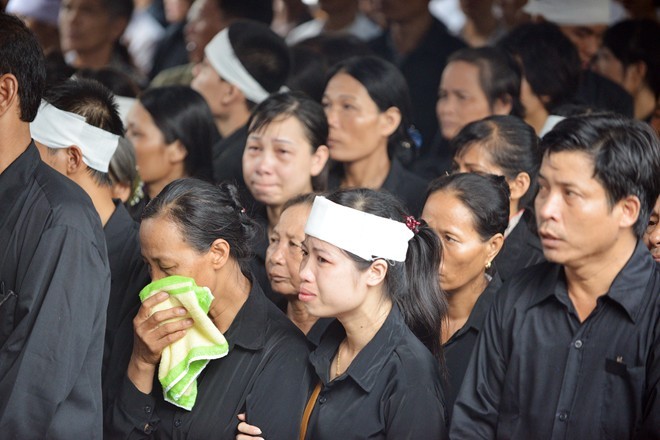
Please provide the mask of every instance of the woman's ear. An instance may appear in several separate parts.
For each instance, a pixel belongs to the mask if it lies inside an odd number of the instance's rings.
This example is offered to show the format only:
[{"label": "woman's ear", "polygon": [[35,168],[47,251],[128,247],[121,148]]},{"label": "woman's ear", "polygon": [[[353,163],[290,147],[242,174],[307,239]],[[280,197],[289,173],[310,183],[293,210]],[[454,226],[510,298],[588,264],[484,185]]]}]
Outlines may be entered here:
[{"label": "woman's ear", "polygon": [[218,270],[225,266],[230,256],[230,245],[226,240],[222,239],[217,239],[212,243],[208,253],[209,257],[212,265],[214,269]]},{"label": "woman's ear", "polygon": [[381,113],[381,133],[384,137],[388,137],[392,135],[397,129],[401,123],[402,115],[400,109],[396,107],[390,107],[385,111]]},{"label": "woman's ear", "polygon": [[325,145],[320,145],[312,155],[312,159],[310,172],[311,176],[316,177],[321,173],[325,166],[329,158],[329,148]]},{"label": "woman's ear", "polygon": [[170,163],[175,164],[183,162],[187,156],[188,152],[181,142],[177,139],[172,143],[167,146],[167,150],[168,158]]},{"label": "woman's ear", "polygon": [[624,68],[623,86],[630,94],[634,95],[644,86],[647,72],[647,65],[643,61],[639,61],[629,65]]},{"label": "woman's ear", "polygon": [[510,188],[511,198],[513,200],[518,201],[526,194],[530,187],[531,183],[531,179],[528,173],[524,172],[520,172],[516,177],[508,182]]},{"label": "woman's ear", "polygon": [[493,236],[488,240],[487,245],[486,253],[487,257],[487,261],[483,264],[486,266],[493,261],[503,246],[504,240],[503,234],[499,233]]},{"label": "woman's ear", "polygon": [[376,259],[367,270],[367,285],[372,287],[380,284],[383,282],[388,270],[388,263],[383,259]]},{"label": "woman's ear", "polygon": [[494,101],[492,110],[494,115],[509,115],[513,109],[512,98],[508,94],[501,98],[498,98]]}]

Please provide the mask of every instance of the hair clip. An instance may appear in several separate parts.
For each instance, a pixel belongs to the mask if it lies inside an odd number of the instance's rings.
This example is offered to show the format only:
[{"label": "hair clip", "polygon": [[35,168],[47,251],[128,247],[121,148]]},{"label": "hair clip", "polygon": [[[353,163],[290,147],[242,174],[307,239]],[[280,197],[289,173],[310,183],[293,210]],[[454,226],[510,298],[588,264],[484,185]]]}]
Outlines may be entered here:
[{"label": "hair clip", "polygon": [[417,234],[419,231],[419,227],[421,224],[421,222],[417,220],[414,216],[410,215],[405,217],[405,223],[408,228],[414,233]]}]

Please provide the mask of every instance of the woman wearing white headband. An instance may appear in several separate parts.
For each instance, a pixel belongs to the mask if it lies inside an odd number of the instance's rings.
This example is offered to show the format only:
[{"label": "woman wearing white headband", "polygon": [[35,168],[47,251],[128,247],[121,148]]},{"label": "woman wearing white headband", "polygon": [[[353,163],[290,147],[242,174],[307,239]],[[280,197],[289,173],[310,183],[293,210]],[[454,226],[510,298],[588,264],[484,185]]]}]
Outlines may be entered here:
[{"label": "woman wearing white headband", "polygon": [[[390,439],[413,438],[446,439],[444,400],[440,384],[439,359],[441,355],[439,331],[446,307],[438,279],[440,252],[438,238],[429,227],[404,214],[400,204],[392,195],[367,189],[339,190],[327,198],[316,198],[305,229],[299,298],[313,315],[336,318],[322,337],[319,345],[309,357],[320,381],[308,402],[301,426],[300,439]],[[239,431],[258,436],[258,428],[241,423]]]}]

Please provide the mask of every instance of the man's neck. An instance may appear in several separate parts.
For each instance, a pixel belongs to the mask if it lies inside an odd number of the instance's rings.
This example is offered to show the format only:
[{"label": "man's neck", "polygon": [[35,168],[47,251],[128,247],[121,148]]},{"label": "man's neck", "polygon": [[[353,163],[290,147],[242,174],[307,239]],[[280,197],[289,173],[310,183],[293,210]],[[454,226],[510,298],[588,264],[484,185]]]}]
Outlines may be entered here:
[{"label": "man's neck", "polygon": [[356,1],[351,3],[352,6],[345,9],[339,12],[328,16],[324,26],[324,31],[328,31],[330,32],[343,30],[352,24],[356,18],[358,11],[358,6]]},{"label": "man's neck", "polygon": [[426,13],[413,18],[411,20],[391,23],[390,28],[393,43],[396,50],[399,54],[404,55],[408,54],[418,47],[426,34],[431,27],[433,22],[433,18],[430,13]]},{"label": "man's neck", "polygon": [[31,141],[31,137],[28,123],[23,123],[17,124],[13,121],[4,121],[0,120],[0,133],[3,133],[0,137],[0,175],[26,150]]},{"label": "man's neck", "polygon": [[72,65],[77,68],[88,68],[99,69],[107,66],[110,62],[112,58],[113,49],[112,45],[108,45],[93,51],[83,52],[76,52]]},{"label": "man's neck", "polygon": [[585,320],[591,313],[596,306],[597,299],[608,292],[614,280],[628,262],[635,250],[637,240],[632,235],[620,238],[606,253],[585,258],[577,264],[564,267],[569,297],[575,307],[581,321]]},{"label": "man's neck", "polygon": [[222,137],[222,138],[226,139],[243,126],[247,124],[250,116],[250,112],[245,104],[240,106],[236,106],[229,111],[222,117],[216,117],[215,120],[218,130]]}]

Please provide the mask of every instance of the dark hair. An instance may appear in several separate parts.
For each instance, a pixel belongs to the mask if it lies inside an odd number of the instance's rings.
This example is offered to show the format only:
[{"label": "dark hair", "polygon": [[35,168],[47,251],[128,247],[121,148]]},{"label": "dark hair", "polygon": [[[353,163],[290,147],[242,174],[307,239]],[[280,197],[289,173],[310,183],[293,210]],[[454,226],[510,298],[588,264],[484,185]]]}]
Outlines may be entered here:
[{"label": "dark hair", "polygon": [[271,24],[274,14],[272,0],[216,0],[219,11],[220,9],[228,18],[235,19],[245,19],[258,21],[268,26]]},{"label": "dark hair", "polygon": [[223,183],[217,186],[198,179],[187,178],[176,180],[168,184],[144,209],[142,220],[165,215],[178,226],[185,241],[199,253],[207,252],[215,240],[220,238],[226,240],[230,247],[230,256],[237,261],[243,274],[249,278],[251,273],[249,267],[253,254],[252,245],[256,232],[256,226],[253,220],[249,218],[239,200],[237,187],[228,183]]},{"label": "dark hair", "polygon": [[287,82],[289,89],[296,91],[301,91],[309,95],[311,98],[320,103],[323,96],[327,66],[324,59],[317,53],[311,49],[303,46],[293,46],[291,49],[292,62],[291,73]]},{"label": "dark hair", "polygon": [[[277,92],[287,81],[291,67],[291,57],[288,47],[283,39],[262,23],[246,20],[239,20],[231,24],[228,28],[228,36],[232,47],[239,61],[251,76],[269,93]],[[248,100],[250,108],[255,104]]]},{"label": "dark hair", "polygon": [[409,150],[414,148],[415,144],[409,133],[412,126],[412,109],[407,82],[398,68],[389,62],[375,56],[362,56],[360,57],[353,57],[340,62],[332,67],[329,72],[327,84],[331,78],[340,73],[346,73],[362,84],[380,111],[384,112],[392,107],[398,108],[401,114],[401,123],[388,139],[388,152],[390,159],[400,155],[402,149]]},{"label": "dark hair", "polygon": [[540,97],[548,97],[547,102],[541,100],[548,112],[552,113],[555,108],[571,101],[574,97],[577,91],[580,79],[581,67],[580,59],[577,50],[573,44],[560,30],[556,25],[548,22],[523,24],[513,29],[499,41],[498,46],[514,57],[521,65],[524,77],[530,85],[533,92]]},{"label": "dark hair", "polygon": [[[46,91],[44,99],[58,109],[84,116],[87,123],[121,137],[124,133],[124,129],[112,92],[97,81],[79,78],[68,80],[53,87]],[[107,173],[88,167],[87,171],[99,185],[111,185],[112,183]]]},{"label": "dark hair", "polygon": [[[274,121],[284,118],[293,117],[301,123],[306,137],[312,148],[312,153],[327,142],[329,128],[323,107],[317,102],[300,92],[286,92],[272,95],[264,101],[255,107],[248,122],[248,133],[256,132],[264,128]],[[327,187],[327,177],[328,163],[318,176],[312,177],[312,186],[315,191],[324,191]]]},{"label": "dark hair", "polygon": [[[409,242],[405,263],[389,262],[384,284],[386,293],[400,309],[407,325],[412,331],[442,363],[442,348],[440,342],[440,329],[447,312],[447,306],[444,293],[440,288],[438,274],[441,258],[441,245],[436,233],[422,221],[419,230]],[[363,188],[356,189],[340,189],[329,195],[328,199],[336,203],[378,216],[402,222],[407,215],[398,199],[389,193]],[[365,271],[372,263],[344,250],[357,264],[358,270]]]},{"label": "dark hair", "polygon": [[454,52],[448,59],[447,63],[458,61],[466,62],[477,67],[479,71],[479,78],[480,86],[486,97],[491,109],[498,100],[511,105],[510,114],[521,117],[525,114],[520,99],[521,75],[520,68],[508,54],[494,47],[481,47],[477,48],[467,47]]},{"label": "dark hair", "polygon": [[191,88],[184,86],[168,86],[146,90],[139,98],[141,104],[151,116],[155,124],[162,133],[167,144],[179,140],[188,153],[184,161],[184,167],[188,176],[210,181],[212,180],[212,145],[220,138],[210,109],[204,98]]},{"label": "dark hair", "polygon": [[284,204],[282,208],[282,212],[291,207],[301,205],[307,205],[311,208],[316,197],[320,193],[303,193],[305,194],[300,194],[290,199]]},{"label": "dark hair", "polygon": [[131,0],[101,0],[101,3],[105,10],[109,13],[111,17],[116,18],[124,18],[128,21],[130,20],[134,10],[134,2]]},{"label": "dark hair", "polygon": [[0,12],[0,75],[10,74],[17,78],[18,86],[18,92],[20,111],[20,119],[25,122],[32,122],[36,116],[46,83],[46,73],[44,56],[41,48],[35,36],[25,25],[21,20],[14,16]]},{"label": "dark hair", "polygon": [[592,158],[594,166],[593,177],[602,184],[607,194],[609,204],[612,206],[620,200],[631,195],[638,197],[640,204],[639,216],[633,228],[637,238],[641,237],[648,223],[649,217],[660,191],[660,142],[655,133],[646,123],[626,118],[610,113],[597,114],[566,119],[558,123],[541,141],[541,147],[545,155],[566,151],[576,151],[585,153]]},{"label": "dark hair", "polygon": [[75,76],[81,78],[86,78],[95,80],[101,83],[113,92],[115,95],[136,98],[140,91],[139,85],[127,74],[112,67],[104,67],[99,69],[86,68],[75,71]]},{"label": "dark hair", "polygon": [[130,141],[125,137],[121,137],[116,150],[112,157],[109,165],[108,174],[113,182],[127,184],[131,189],[128,199],[129,202],[132,199],[139,184],[139,178],[136,166],[136,160],[134,147]]},{"label": "dark hair", "polygon": [[436,192],[441,191],[451,192],[471,212],[473,224],[482,241],[486,241],[498,233],[504,234],[509,222],[509,204],[510,192],[509,187],[504,177],[490,174],[460,173],[438,177],[430,183],[426,199]]},{"label": "dark hair", "polygon": [[507,179],[514,180],[522,171],[530,176],[530,187],[520,200],[520,206],[531,209],[538,185],[538,173],[542,157],[538,144],[539,140],[533,128],[518,117],[507,115],[495,115],[468,124],[453,138],[450,144],[455,157],[460,157],[473,145],[478,144],[488,152],[493,163],[501,169]]},{"label": "dark hair", "polygon": [[645,80],[657,99],[660,94],[660,44],[660,25],[657,21],[648,19],[622,21],[607,29],[603,38],[603,46],[607,47],[622,64],[625,68],[641,60],[647,67]]},{"label": "dark hair", "polygon": [[319,58],[323,59],[328,67],[333,66],[338,63],[354,57],[361,57],[374,55],[368,44],[354,35],[346,34],[319,34],[321,35],[306,39],[296,44],[294,47],[310,49],[317,54]]}]

